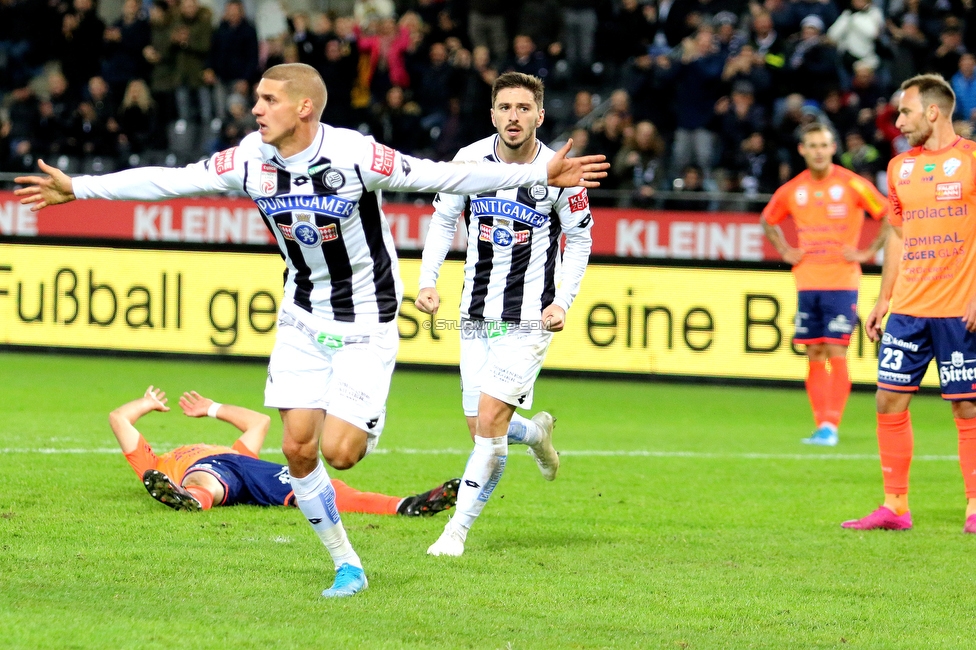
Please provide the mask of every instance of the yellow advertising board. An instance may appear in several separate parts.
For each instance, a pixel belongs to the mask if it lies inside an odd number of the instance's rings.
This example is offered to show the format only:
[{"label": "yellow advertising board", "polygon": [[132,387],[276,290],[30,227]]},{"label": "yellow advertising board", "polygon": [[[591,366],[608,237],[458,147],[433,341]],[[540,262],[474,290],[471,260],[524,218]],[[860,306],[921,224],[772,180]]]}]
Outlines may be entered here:
[{"label": "yellow advertising board", "polygon": [[[273,345],[276,312],[280,301],[283,264],[278,254],[130,249],[4,244],[0,248],[0,344],[91,349],[266,357]],[[797,297],[790,273],[783,271],[594,264],[589,267],[564,331],[555,335],[545,365],[548,369],[736,379],[803,380],[806,370],[805,358],[790,345]],[[420,260],[408,259],[400,262],[406,295],[398,323],[401,336],[400,363],[456,365],[459,352],[458,307],[463,279],[461,262],[446,262],[440,278],[441,309],[434,319],[414,308]],[[875,383],[877,358],[875,346],[856,331],[849,356],[852,380],[864,384]],[[879,277],[867,276],[862,280],[860,314],[868,314],[878,290]],[[937,386],[930,371],[925,384]]]}]

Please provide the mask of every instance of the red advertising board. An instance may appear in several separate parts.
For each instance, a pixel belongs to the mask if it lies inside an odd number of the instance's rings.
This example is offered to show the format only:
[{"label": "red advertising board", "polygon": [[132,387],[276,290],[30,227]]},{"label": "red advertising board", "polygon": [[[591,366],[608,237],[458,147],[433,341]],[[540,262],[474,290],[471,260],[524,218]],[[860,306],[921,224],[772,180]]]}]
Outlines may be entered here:
[{"label": "red advertising board", "polygon": [[[21,205],[12,192],[0,192],[0,235],[35,237],[74,237],[147,241],[254,244],[275,244],[254,202],[247,199],[211,198],[180,199],[158,202],[132,202],[89,200],[47,208],[37,214]],[[732,212],[684,212],[605,208],[593,208],[593,255],[636,258],[756,261],[780,259],[764,236],[756,214]],[[432,210],[429,204],[387,203],[384,208],[397,249],[421,250]],[[878,223],[868,219],[862,234],[862,247],[878,234]],[[788,240],[796,241],[791,225],[788,221],[783,227]],[[460,228],[453,245],[456,250],[464,250]]]}]

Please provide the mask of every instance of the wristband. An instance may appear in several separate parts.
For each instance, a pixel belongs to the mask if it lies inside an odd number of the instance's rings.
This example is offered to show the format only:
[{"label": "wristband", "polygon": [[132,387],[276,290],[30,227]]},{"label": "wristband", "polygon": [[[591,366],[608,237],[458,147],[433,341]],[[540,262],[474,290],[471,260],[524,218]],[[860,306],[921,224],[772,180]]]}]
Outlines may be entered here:
[{"label": "wristband", "polygon": [[222,407],[222,403],[212,402],[208,409],[207,414],[209,417],[216,418],[218,410]]}]

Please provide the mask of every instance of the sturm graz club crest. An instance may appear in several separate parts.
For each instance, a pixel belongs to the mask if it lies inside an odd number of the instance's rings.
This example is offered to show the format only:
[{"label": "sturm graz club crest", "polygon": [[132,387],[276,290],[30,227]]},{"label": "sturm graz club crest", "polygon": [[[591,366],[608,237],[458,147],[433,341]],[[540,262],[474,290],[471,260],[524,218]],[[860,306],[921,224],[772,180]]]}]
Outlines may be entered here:
[{"label": "sturm graz club crest", "polygon": [[541,185],[535,185],[530,188],[528,192],[530,197],[535,200],[538,201],[542,200],[546,198],[548,194],[548,190],[547,186]]},{"label": "sturm graz club crest", "polygon": [[336,190],[342,187],[345,183],[344,175],[339,171],[335,169],[329,169],[322,174],[322,181],[325,186],[330,189]]},{"label": "sturm graz club crest", "polygon": [[291,232],[294,239],[302,246],[309,248],[313,248],[319,246],[322,242],[322,235],[318,228],[314,223],[310,223],[312,215],[308,213],[295,213],[296,221],[292,227]]}]

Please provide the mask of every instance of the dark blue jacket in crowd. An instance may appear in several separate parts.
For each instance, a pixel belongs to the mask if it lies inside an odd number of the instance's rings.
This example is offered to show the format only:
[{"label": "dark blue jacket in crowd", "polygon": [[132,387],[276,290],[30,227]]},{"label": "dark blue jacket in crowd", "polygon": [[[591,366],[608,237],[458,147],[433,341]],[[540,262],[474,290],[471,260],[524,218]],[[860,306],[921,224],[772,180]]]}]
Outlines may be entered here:
[{"label": "dark blue jacket in crowd", "polygon": [[258,63],[258,41],[255,28],[249,21],[245,20],[236,26],[232,26],[226,21],[222,21],[212,35],[209,66],[221,81],[227,82],[244,79],[250,82],[256,78]]}]

